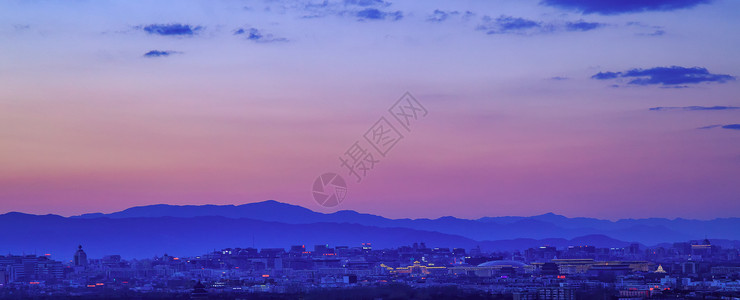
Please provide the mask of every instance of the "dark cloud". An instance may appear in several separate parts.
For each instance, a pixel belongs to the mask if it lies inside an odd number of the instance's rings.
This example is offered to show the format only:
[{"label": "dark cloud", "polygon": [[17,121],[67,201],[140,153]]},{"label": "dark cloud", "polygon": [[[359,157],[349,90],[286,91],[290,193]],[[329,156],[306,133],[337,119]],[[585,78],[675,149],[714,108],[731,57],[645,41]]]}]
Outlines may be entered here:
[{"label": "dark cloud", "polygon": [[141,27],[143,26],[138,27],[150,34],[154,34],[166,36],[191,36],[195,34],[203,28],[199,26],[195,26],[184,24],[152,24]]},{"label": "dark cloud", "polygon": [[240,28],[235,30],[233,34],[235,35],[244,36],[248,40],[261,43],[281,42],[285,42],[289,41],[285,38],[276,37],[268,33],[264,33],[260,30],[256,28]]},{"label": "dark cloud", "polygon": [[383,20],[387,19],[390,20],[399,20],[403,18],[403,13],[400,11],[391,12],[393,11],[384,11],[374,8],[368,8],[358,11],[356,14],[357,17],[362,20]]},{"label": "dark cloud", "polygon": [[599,72],[590,78],[599,80],[620,79],[624,78],[629,80],[626,84],[637,85],[660,85],[672,87],[687,87],[686,84],[695,84],[707,82],[711,82],[724,83],[728,81],[735,80],[734,76],[723,74],[712,74],[706,68],[696,67],[689,68],[677,66],[669,67],[658,67],[647,69],[633,69],[622,72]]},{"label": "dark cloud", "polygon": [[580,21],[572,22],[566,22],[565,27],[566,25],[566,30],[571,31],[588,31],[596,29],[601,27],[605,25],[605,24],[594,22],[586,22],[582,20],[578,20]]},{"label": "dark cloud", "polygon": [[694,111],[712,111],[729,110],[733,110],[740,109],[740,107],[730,106],[708,106],[710,107],[704,106],[687,106],[685,107],[657,107],[649,108],[649,110],[654,111],[669,111],[673,110]]},{"label": "dark cloud", "polygon": [[142,55],[145,57],[165,57],[179,52],[173,51],[168,51],[170,50],[165,51],[159,50],[152,50]]},{"label": "dark cloud", "polygon": [[690,8],[703,3],[709,3],[713,0],[542,0],[540,4],[566,9],[579,11],[585,14],[591,14],[593,13],[605,15],[613,15],[627,13],[633,13],[647,11],[668,11],[686,8]]},{"label": "dark cloud", "polygon": [[560,76],[557,76],[549,78],[552,80],[561,81],[565,80],[569,80],[571,78]]}]

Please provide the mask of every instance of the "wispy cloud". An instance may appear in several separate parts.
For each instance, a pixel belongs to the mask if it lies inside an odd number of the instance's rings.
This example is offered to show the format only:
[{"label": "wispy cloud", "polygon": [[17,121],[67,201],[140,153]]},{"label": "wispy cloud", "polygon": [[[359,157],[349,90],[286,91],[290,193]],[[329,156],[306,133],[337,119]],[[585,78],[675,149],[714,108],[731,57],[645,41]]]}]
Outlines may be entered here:
[{"label": "wispy cloud", "polygon": [[574,22],[566,22],[565,26],[566,30],[571,31],[588,31],[596,29],[606,25],[602,23],[592,22],[588,22],[581,20]]},{"label": "wispy cloud", "polygon": [[477,30],[484,31],[488,34],[517,33],[526,33],[534,29],[538,29],[542,26],[540,22],[522,18],[502,15],[496,18],[495,19],[489,16],[483,16],[481,25],[478,25]]},{"label": "wispy cloud", "polygon": [[195,35],[198,31],[202,30],[202,26],[192,26],[192,25],[173,23],[175,24],[154,24],[136,27],[141,29],[150,34],[160,35],[165,36],[190,36]]},{"label": "wispy cloud", "polygon": [[451,15],[456,15],[459,13],[456,11],[450,11],[450,12],[439,10],[434,10],[434,12],[429,16],[428,16],[426,20],[430,22],[442,22],[448,19],[448,17],[453,16]]},{"label": "wispy cloud", "polygon": [[627,13],[634,13],[646,11],[668,11],[693,7],[703,3],[710,3],[711,0],[616,0],[542,0],[539,4],[565,9],[578,11],[587,14],[592,14],[613,15]]},{"label": "wispy cloud", "polygon": [[24,31],[30,29],[30,25],[26,24],[16,24],[12,26],[15,31]]},{"label": "wispy cloud", "polygon": [[653,107],[648,110],[655,111],[673,111],[677,110],[688,111],[714,111],[729,110],[733,110],[740,109],[740,107],[730,106],[687,106],[683,107]]},{"label": "wispy cloud", "polygon": [[286,42],[289,40],[281,37],[276,37],[272,34],[268,33],[265,33],[260,30],[256,28],[240,28],[236,30],[232,33],[235,35],[244,36],[248,40],[260,43]]},{"label": "wispy cloud", "polygon": [[320,2],[310,1],[306,2],[296,1],[284,1],[274,0],[280,3],[280,10],[290,10],[297,11],[304,18],[321,18],[329,16],[346,17],[351,17],[358,21],[377,20],[387,20],[394,21],[402,19],[405,14],[401,11],[388,9],[393,4],[389,1],[377,0],[353,0],[331,1],[325,0]]},{"label": "wispy cloud", "polygon": [[476,29],[480,31],[484,31],[488,34],[526,34],[549,33],[567,31],[591,31],[605,26],[606,24],[594,22],[588,22],[583,20],[562,22],[546,22],[517,17],[503,15],[496,18],[488,16],[483,16],[480,23]]},{"label": "wispy cloud", "polygon": [[666,32],[662,26],[653,26],[645,24],[641,22],[636,22],[632,21],[634,22],[627,22],[626,25],[631,27],[635,27],[639,29],[640,29],[641,32],[636,33],[636,35],[641,36],[652,36],[652,37],[665,35],[667,33]]},{"label": "wispy cloud", "polygon": [[347,5],[355,5],[365,7],[375,7],[379,6],[383,7],[392,5],[390,4],[392,3],[381,0],[344,0],[344,4]]},{"label": "wispy cloud", "polygon": [[427,17],[426,21],[431,22],[438,23],[443,22],[447,20],[452,17],[461,16],[463,20],[467,20],[476,15],[474,12],[468,11],[463,12],[455,11],[446,11],[436,9]]},{"label": "wispy cloud", "polygon": [[655,31],[647,33],[641,33],[637,35],[650,36],[661,36],[665,34],[666,33],[665,30],[660,29],[656,29]]},{"label": "wispy cloud", "polygon": [[600,72],[592,76],[591,79],[603,80],[620,79],[624,78],[629,80],[626,84],[637,85],[661,85],[671,87],[687,87],[686,84],[710,83],[712,82],[723,83],[730,81],[735,80],[734,76],[723,74],[714,74],[709,72],[706,68],[696,67],[689,68],[677,66],[669,67],[658,67],[646,69],[633,69],[622,72]]}]

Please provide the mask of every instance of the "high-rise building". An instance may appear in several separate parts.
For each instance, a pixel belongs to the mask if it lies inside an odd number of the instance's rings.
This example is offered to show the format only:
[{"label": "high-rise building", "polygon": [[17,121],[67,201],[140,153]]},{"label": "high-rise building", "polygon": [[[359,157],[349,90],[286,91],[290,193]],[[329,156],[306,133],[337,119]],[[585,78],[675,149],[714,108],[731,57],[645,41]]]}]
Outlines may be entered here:
[{"label": "high-rise building", "polygon": [[86,253],[82,250],[82,246],[80,245],[79,245],[77,250],[74,255],[73,262],[75,266],[87,266],[88,262]]}]

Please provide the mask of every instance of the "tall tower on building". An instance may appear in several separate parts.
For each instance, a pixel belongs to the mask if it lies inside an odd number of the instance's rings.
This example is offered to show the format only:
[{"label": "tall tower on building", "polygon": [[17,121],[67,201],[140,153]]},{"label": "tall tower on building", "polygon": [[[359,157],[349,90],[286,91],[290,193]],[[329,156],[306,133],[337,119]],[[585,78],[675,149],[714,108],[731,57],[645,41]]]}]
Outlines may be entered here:
[{"label": "tall tower on building", "polygon": [[83,249],[82,251],[82,247],[83,246],[79,245],[77,250],[74,255],[73,261],[75,266],[87,266],[88,263],[86,254]]}]

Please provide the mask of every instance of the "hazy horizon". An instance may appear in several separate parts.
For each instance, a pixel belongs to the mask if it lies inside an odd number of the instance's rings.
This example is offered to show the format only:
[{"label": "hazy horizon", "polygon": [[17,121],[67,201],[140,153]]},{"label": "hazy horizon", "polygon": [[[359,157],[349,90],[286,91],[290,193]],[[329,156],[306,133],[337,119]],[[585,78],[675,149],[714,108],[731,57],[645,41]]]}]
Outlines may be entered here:
[{"label": "hazy horizon", "polygon": [[237,206],[268,202],[273,201],[282,204],[286,204],[301,207],[317,213],[329,214],[341,211],[350,211],[362,214],[368,214],[396,220],[399,219],[428,219],[433,220],[448,217],[452,217],[460,219],[477,220],[484,218],[497,218],[516,217],[527,218],[541,216],[550,214],[558,216],[562,216],[570,219],[581,218],[586,218],[610,221],[614,222],[622,220],[628,220],[651,219],[655,218],[671,220],[679,219],[705,221],[720,219],[735,218],[739,217],[696,218],[670,217],[625,218],[616,218],[612,219],[591,217],[587,216],[570,216],[554,212],[546,212],[528,215],[485,215],[478,217],[459,217],[450,215],[411,217],[389,217],[385,215],[347,209],[326,210],[322,211],[321,206],[309,207],[270,199],[261,201],[249,202],[230,204],[216,204],[212,203],[198,204],[178,204],[156,203],[127,207],[119,210],[103,211],[94,211],[65,215],[50,213],[34,213],[19,211],[11,211],[0,213],[0,215],[10,213],[20,213],[34,215],[54,215],[61,216],[66,218],[83,216],[84,215],[102,214],[106,215],[121,212],[133,208],[164,205],[167,206]]}]

